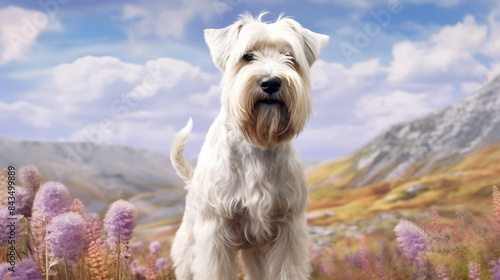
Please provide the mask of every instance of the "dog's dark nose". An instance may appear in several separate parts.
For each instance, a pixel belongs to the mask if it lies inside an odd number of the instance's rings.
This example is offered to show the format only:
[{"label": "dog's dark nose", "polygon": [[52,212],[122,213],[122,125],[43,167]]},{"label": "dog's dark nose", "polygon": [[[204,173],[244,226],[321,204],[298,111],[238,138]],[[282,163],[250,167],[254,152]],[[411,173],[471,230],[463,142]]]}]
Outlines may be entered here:
[{"label": "dog's dark nose", "polygon": [[281,86],[281,82],[280,78],[271,76],[269,76],[261,79],[260,84],[260,86],[264,92],[270,95],[274,94],[275,93],[279,90]]}]

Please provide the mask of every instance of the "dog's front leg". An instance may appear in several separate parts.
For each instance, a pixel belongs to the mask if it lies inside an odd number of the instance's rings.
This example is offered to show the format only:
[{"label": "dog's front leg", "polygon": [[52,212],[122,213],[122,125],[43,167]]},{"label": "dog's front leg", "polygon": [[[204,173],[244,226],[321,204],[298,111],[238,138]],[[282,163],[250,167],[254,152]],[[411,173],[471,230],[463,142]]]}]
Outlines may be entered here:
[{"label": "dog's front leg", "polygon": [[223,231],[218,219],[204,216],[198,219],[193,230],[195,241],[194,248],[193,246],[194,257],[192,266],[194,274],[194,280],[233,280],[237,279],[236,250],[233,248],[228,247],[227,242],[224,242],[225,235]]},{"label": "dog's front leg", "polygon": [[309,240],[307,224],[304,214],[300,214],[299,216],[291,218],[288,222],[280,223],[280,229],[278,237],[273,243],[266,257],[267,271],[267,275],[266,280],[304,280],[309,279],[311,268],[309,258]]}]

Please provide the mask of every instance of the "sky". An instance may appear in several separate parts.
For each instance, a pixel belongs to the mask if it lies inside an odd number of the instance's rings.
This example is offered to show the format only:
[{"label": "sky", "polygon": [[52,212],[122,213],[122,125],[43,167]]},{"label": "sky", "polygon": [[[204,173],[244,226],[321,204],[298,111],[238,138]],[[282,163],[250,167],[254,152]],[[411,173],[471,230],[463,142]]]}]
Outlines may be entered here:
[{"label": "sky", "polygon": [[330,36],[330,41],[312,68],[313,112],[304,130],[294,141],[304,160],[325,160],[348,155],[394,124],[418,118],[447,107],[482,87],[500,73],[500,3],[496,0],[401,0],[307,0],[303,1],[267,0],[213,0],[136,1],[62,0],[19,1],[0,0],[0,137],[36,141],[78,141],[138,147],[168,154],[173,136],[191,117],[195,123],[186,151],[188,157],[195,158],[199,152],[207,130],[220,109],[220,80],[222,75],[213,63],[203,37],[203,30],[207,28],[223,28],[234,22],[245,10],[257,16],[262,11],[269,11],[263,20],[273,22],[282,13],[293,18],[312,31]]}]

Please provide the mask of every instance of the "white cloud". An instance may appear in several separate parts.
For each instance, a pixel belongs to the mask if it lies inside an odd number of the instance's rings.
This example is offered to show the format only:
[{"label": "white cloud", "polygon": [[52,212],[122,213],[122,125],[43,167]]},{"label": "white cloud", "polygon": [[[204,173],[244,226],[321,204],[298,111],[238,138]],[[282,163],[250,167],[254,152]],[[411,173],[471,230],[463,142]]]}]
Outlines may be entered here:
[{"label": "white cloud", "polygon": [[457,82],[460,80],[476,79],[479,77],[484,77],[487,73],[487,68],[477,61],[474,58],[470,53],[460,52],[450,49],[434,49],[421,46],[408,41],[394,45],[393,52],[394,59],[391,63],[389,79],[394,82],[411,82],[420,83],[434,79],[436,83],[445,82]]},{"label": "white cloud", "polygon": [[36,43],[36,40],[40,33],[49,30],[56,30],[61,28],[60,23],[42,12],[29,10],[13,6],[8,6],[8,7],[0,9],[0,65],[4,64],[12,60],[17,60],[25,58],[26,53],[30,51],[31,47]]},{"label": "white cloud", "polygon": [[393,82],[422,83],[431,82],[438,84],[445,82],[461,82],[473,80],[478,80],[488,75],[488,69],[474,58],[474,54],[479,50],[486,37],[486,27],[477,25],[473,17],[465,16],[464,21],[452,26],[444,27],[440,32],[432,36],[429,41],[415,43],[408,41],[404,41],[396,44],[393,48],[393,58],[389,71],[390,73],[389,80]]},{"label": "white cloud", "polygon": [[443,7],[447,7],[447,8],[455,6],[461,2],[461,0],[409,0],[405,1],[399,0],[389,0],[391,1],[383,0],[355,0],[351,1],[337,0],[308,0],[315,3],[327,3],[340,6],[351,7],[360,9],[364,9],[373,8],[379,6],[386,6],[392,3],[399,3],[403,5],[411,4],[415,5],[428,4],[433,4],[437,6]]},{"label": "white cloud", "polygon": [[[400,85],[387,82],[388,72],[387,67],[382,66],[377,58],[346,67],[337,63],[329,63],[321,60],[316,63],[312,70],[313,94],[313,115],[310,122],[304,132],[298,137],[297,142],[300,151],[316,157],[321,157],[329,153],[334,157],[353,151],[363,145],[389,125],[416,117],[421,117],[432,109],[424,103],[429,100],[416,93],[397,91]],[[316,147],[322,147],[323,155],[315,154]],[[417,104],[419,109],[414,109]]]},{"label": "white cloud", "polygon": [[500,75],[500,61],[495,61],[495,62],[491,64],[491,70],[488,77],[488,80],[492,80],[496,77]]},{"label": "white cloud", "polygon": [[487,36],[487,27],[482,25],[477,24],[474,17],[470,15],[464,17],[463,22],[459,22],[455,25],[451,26],[446,26],[439,32],[431,37],[430,41],[435,44],[432,48],[442,50],[452,50],[458,52],[476,52],[483,43]]},{"label": "white cloud", "polygon": [[[175,134],[180,130],[180,127],[175,126],[170,122],[160,122],[155,118],[150,118],[146,120],[130,118],[125,120],[113,120],[107,123],[91,123],[74,132],[68,137],[68,141],[100,143],[127,146],[133,146],[149,150],[160,152],[164,154],[168,154],[170,149],[171,144]],[[189,138],[189,146],[187,155],[191,157],[196,157],[204,137],[204,133],[193,132]],[[190,148],[194,145],[199,146],[194,150]]]},{"label": "white cloud", "polygon": [[[449,84],[436,84],[431,80],[412,85],[405,82],[393,82],[389,80],[390,67],[382,66],[376,58],[346,67],[337,63],[329,63],[321,60],[316,63],[312,70],[313,98],[313,115],[310,122],[304,132],[298,137],[297,142],[300,151],[315,157],[322,157],[326,154],[331,153],[332,157],[339,156],[362,146],[379,133],[394,124],[425,116],[430,113],[443,108],[453,102],[453,86]],[[323,154],[316,154],[317,147],[322,147]]]},{"label": "white cloud", "polygon": [[167,89],[171,89],[180,83],[187,80],[200,79],[203,81],[209,81],[213,80],[214,76],[210,74],[201,71],[200,67],[194,66],[187,62],[170,58],[160,58],[155,60],[149,61],[145,64],[147,69],[151,69],[150,73],[155,76],[158,75],[158,77],[161,81],[162,86]]},{"label": "white cloud", "polygon": [[19,79],[28,79],[37,81],[37,87],[28,97],[43,103],[49,100],[59,112],[67,114],[79,114],[93,110],[102,109],[109,114],[113,107],[117,107],[116,102],[123,103],[127,106],[135,108],[136,104],[132,106],[124,103],[128,101],[134,103],[141,103],[160,94],[159,99],[165,100],[178,97],[204,93],[217,82],[214,75],[203,72],[200,68],[183,61],[170,58],[163,58],[147,61],[143,64],[137,64],[124,62],[117,58],[108,56],[102,57],[86,56],[69,63],[60,64],[52,68],[36,71],[29,74],[13,76]]},{"label": "white cloud", "polygon": [[149,17],[150,13],[147,9],[137,6],[128,4],[123,7],[123,13],[122,18],[125,20],[137,19]]},{"label": "white cloud", "polygon": [[377,1],[359,0],[347,1],[337,0],[333,1],[323,0],[308,0],[315,3],[328,3],[347,7],[364,8],[368,8],[377,3],[377,4],[383,1]]},{"label": "white cloud", "polygon": [[81,108],[82,102],[91,101],[101,98],[107,94],[114,94],[109,92],[113,86],[120,83],[125,84],[131,84],[138,83],[144,74],[144,70],[142,66],[123,62],[116,58],[112,57],[101,57],[88,56],[78,59],[71,63],[67,63],[59,65],[53,68],[51,72],[46,86],[53,92],[54,98],[65,111],[73,111]]},{"label": "white cloud", "polygon": [[[319,158],[331,158],[345,155],[363,146],[378,134],[387,129],[392,125],[418,118],[441,109],[452,102],[452,87],[440,88],[435,92],[415,94],[402,91],[395,91],[385,95],[377,94],[362,95],[356,99],[348,115],[343,119],[330,121],[322,123],[314,122],[307,127],[296,140],[299,149],[306,157]],[[330,103],[330,112],[338,109]],[[383,82],[379,87],[386,88]],[[347,106],[343,103],[338,106]]]},{"label": "white cloud", "polygon": [[362,120],[375,130],[380,131],[395,124],[412,119],[424,116],[439,109],[451,103],[451,86],[446,92],[443,88],[439,89],[439,97],[434,94],[416,93],[411,93],[403,91],[393,91],[386,95],[372,94],[368,94],[363,96],[358,100],[354,110],[354,115]]},{"label": "white cloud", "polygon": [[353,92],[357,92],[368,88],[376,85],[381,79],[385,79],[386,74],[386,70],[380,63],[378,58],[373,59],[358,63],[354,63],[351,67],[347,67],[339,63],[329,63],[322,60],[317,61],[313,66],[311,70],[312,82],[312,87],[315,95],[323,102],[334,99],[343,95],[349,95]]},{"label": "white cloud", "polygon": [[460,85],[461,87],[461,91],[466,94],[471,94],[473,93],[484,86],[485,85],[478,82],[465,82]]},{"label": "white cloud", "polygon": [[[202,71],[201,69],[186,62],[170,58],[160,58],[140,64],[124,62],[114,57],[102,57],[86,56],[69,63],[62,64],[54,67],[16,76],[16,79],[34,81],[34,89],[20,97],[21,101],[11,104],[0,103],[0,120],[13,120],[21,118],[33,126],[52,129],[50,134],[56,139],[105,142],[110,144],[129,145],[158,151],[167,152],[174,133],[181,126],[174,128],[174,124],[184,123],[191,115],[195,121],[197,130],[203,130],[212,120],[220,106],[218,101],[219,77]],[[194,132],[191,142],[195,141],[200,146],[203,139],[198,132]],[[26,137],[32,139],[37,137],[31,135]],[[7,119],[10,115],[16,117]],[[192,156],[196,154],[190,151]]]},{"label": "white cloud", "polygon": [[491,12],[488,17],[489,31],[489,39],[483,48],[483,52],[489,56],[496,59],[500,59],[500,3],[496,9]]},{"label": "white cloud", "polygon": [[347,124],[329,125],[326,124],[322,126],[314,128],[310,126],[306,127],[302,133],[297,138],[295,142],[304,159],[331,158],[346,155],[347,153],[352,152],[364,145],[369,139],[375,135],[370,129],[361,125],[345,125]]},{"label": "white cloud", "polygon": [[210,87],[210,88],[207,92],[203,93],[195,93],[189,96],[189,99],[191,102],[199,104],[206,108],[212,107],[213,108],[215,104],[219,104],[220,102],[221,89],[220,85],[215,86],[215,85]]},{"label": "white cloud", "polygon": [[316,147],[321,147],[326,152],[332,153],[332,157],[342,155],[339,151],[353,151],[392,125],[425,116],[430,113],[438,111],[480,88],[495,75],[500,73],[500,63],[493,61],[486,65],[475,57],[489,39],[486,26],[477,23],[472,16],[466,16],[463,20],[454,25],[442,27],[425,39],[418,41],[403,41],[395,44],[392,51],[393,57],[387,66],[381,64],[378,59],[367,60],[348,67],[338,63],[331,63],[320,60],[312,67],[313,102],[313,115],[308,127],[297,140],[299,150],[315,155]]},{"label": "white cloud", "polygon": [[455,6],[461,2],[463,1],[459,0],[410,0],[409,3],[416,4],[434,4],[438,6],[444,7],[448,7],[447,8]]},{"label": "white cloud", "polygon": [[162,124],[158,123],[153,119],[148,120],[137,121],[131,120],[114,120],[106,124],[96,123],[89,124],[74,132],[69,138],[70,141],[88,141],[96,143],[108,143],[127,146],[133,143],[133,145],[147,149],[166,152],[167,151],[172,138],[176,131],[174,129],[172,125]]},{"label": "white cloud", "polygon": [[175,3],[165,1],[156,3],[150,2],[142,3],[141,6],[128,4],[124,6],[123,11],[122,20],[131,22],[128,34],[131,40],[133,40],[150,35],[154,35],[161,38],[167,37],[180,38],[184,36],[186,24],[197,16],[200,16],[206,20],[215,15],[217,11],[212,1],[189,0]]},{"label": "white cloud", "polygon": [[17,101],[11,104],[7,103],[0,102],[0,120],[2,120],[6,123],[15,122],[13,121],[17,119],[21,119],[24,123],[34,127],[41,128],[51,128],[54,114],[51,110],[38,106],[37,106],[25,101]]}]

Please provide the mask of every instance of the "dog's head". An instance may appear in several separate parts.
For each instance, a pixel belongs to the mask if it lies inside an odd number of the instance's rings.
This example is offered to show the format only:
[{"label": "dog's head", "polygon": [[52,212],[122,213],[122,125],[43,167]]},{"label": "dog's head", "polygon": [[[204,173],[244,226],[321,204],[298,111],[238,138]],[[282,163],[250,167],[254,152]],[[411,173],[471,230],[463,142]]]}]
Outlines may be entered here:
[{"label": "dog's head", "polygon": [[281,142],[290,140],[302,130],[311,112],[311,88],[309,74],[310,68],[328,41],[328,36],[316,33],[304,28],[297,22],[289,18],[279,18],[275,23],[265,23],[261,21],[263,14],[254,19],[251,15],[246,14],[233,24],[223,29],[205,29],[205,38],[215,64],[224,74],[222,85],[223,90],[221,100],[224,108],[250,144],[265,148],[275,145]]}]

